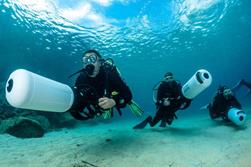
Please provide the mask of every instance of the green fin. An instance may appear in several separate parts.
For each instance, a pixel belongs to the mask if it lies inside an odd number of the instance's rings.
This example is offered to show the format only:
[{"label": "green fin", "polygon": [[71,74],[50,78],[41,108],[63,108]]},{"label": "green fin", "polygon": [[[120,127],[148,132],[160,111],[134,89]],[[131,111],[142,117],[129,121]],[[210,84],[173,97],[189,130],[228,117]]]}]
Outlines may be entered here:
[{"label": "green fin", "polygon": [[132,100],[128,105],[131,111],[135,116],[139,117],[143,115],[144,111],[140,108],[138,104]]},{"label": "green fin", "polygon": [[102,113],[103,119],[110,119],[111,117],[112,111],[112,107],[111,109],[105,110],[103,114]]}]

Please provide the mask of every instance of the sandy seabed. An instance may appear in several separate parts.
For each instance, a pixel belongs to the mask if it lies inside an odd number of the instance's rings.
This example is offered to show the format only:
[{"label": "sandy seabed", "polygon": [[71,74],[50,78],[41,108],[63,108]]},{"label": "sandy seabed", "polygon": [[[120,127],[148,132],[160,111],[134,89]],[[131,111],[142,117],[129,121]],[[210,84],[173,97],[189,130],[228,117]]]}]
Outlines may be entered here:
[{"label": "sandy seabed", "polygon": [[105,123],[96,121],[85,123],[80,126],[73,129],[61,129],[63,130],[47,133],[43,138],[23,139],[19,139],[6,134],[0,136],[0,167],[101,167],[251,167],[251,119],[248,120],[245,127],[241,128],[225,124],[220,121],[213,121],[209,119],[207,115],[202,116],[190,117],[183,118],[180,115],[179,119],[174,121],[173,125],[165,128],[156,127],[151,129],[148,125],[144,130],[133,130],[132,127],[140,120],[127,121],[122,119],[119,121]]}]

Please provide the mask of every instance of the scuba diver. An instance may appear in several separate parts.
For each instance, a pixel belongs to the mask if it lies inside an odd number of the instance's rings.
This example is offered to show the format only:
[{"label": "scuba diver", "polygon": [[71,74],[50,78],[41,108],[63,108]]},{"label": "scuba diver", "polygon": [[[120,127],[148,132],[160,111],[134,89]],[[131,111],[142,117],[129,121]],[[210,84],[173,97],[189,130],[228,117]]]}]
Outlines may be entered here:
[{"label": "scuba diver", "polygon": [[227,122],[231,121],[229,119],[228,113],[231,108],[235,108],[240,109],[242,108],[241,105],[237,99],[234,95],[233,91],[229,88],[225,86],[219,86],[219,87],[211,103],[207,105],[207,108],[209,111],[210,116],[213,120],[220,117],[225,121]]},{"label": "scuba diver", "polygon": [[236,93],[241,87],[242,86],[246,86],[248,89],[248,91],[246,95],[247,97],[251,92],[251,83],[250,83],[243,79],[241,79],[232,89],[232,91]]},{"label": "scuba diver", "polygon": [[73,89],[75,97],[75,101],[70,111],[71,115],[75,118],[79,120],[86,120],[94,118],[102,115],[104,119],[108,119],[113,117],[113,108],[116,108],[119,114],[122,115],[121,108],[124,108],[128,104],[132,112],[137,116],[142,116],[143,112],[140,108],[132,99],[132,94],[129,88],[121,78],[117,68],[111,58],[105,60],[101,56],[96,50],[89,50],[83,53],[83,62],[84,68],[71,75],[70,78],[74,75],[80,73],[76,80],[75,85]]},{"label": "scuba diver", "polygon": [[154,100],[156,107],[157,112],[154,118],[151,117],[153,116],[148,116],[144,121],[133,127],[133,129],[142,129],[148,124],[152,127],[156,125],[160,120],[161,122],[160,127],[166,127],[166,123],[171,126],[173,120],[178,118],[177,117],[175,113],[178,110],[183,110],[190,106],[192,100],[188,99],[184,97],[181,90],[182,88],[181,84],[173,78],[173,74],[171,72],[167,72],[164,77],[164,80],[160,81],[154,88],[154,90],[157,90],[157,99],[154,98]]}]

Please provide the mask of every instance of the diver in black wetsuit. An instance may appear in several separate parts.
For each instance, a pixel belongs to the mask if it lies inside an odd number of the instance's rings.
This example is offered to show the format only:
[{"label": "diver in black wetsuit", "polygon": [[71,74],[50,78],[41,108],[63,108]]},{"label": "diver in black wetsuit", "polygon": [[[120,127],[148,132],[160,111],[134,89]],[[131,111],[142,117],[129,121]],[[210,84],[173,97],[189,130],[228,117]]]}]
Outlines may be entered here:
[{"label": "diver in black wetsuit", "polygon": [[229,109],[233,107],[236,108],[241,109],[241,105],[234,95],[233,91],[229,88],[225,86],[219,86],[215,96],[214,95],[213,101],[206,107],[208,108],[211,119],[215,119],[221,117],[223,120],[228,121],[229,121],[228,117],[228,113]]},{"label": "diver in black wetsuit", "polygon": [[235,94],[237,90],[238,91],[239,90],[241,86],[246,86],[248,89],[248,91],[246,95],[249,95],[251,92],[251,83],[247,82],[247,81],[243,79],[239,81],[232,89],[232,90]]},{"label": "diver in black wetsuit", "polygon": [[135,129],[141,129],[145,127],[148,123],[152,127],[156,125],[160,120],[161,122],[160,127],[165,127],[167,122],[168,125],[172,125],[171,124],[175,117],[177,120],[177,115],[176,117],[175,112],[178,110],[183,110],[187,108],[191,103],[191,100],[187,99],[182,95],[181,91],[182,87],[180,83],[177,81],[173,79],[173,73],[169,72],[165,74],[165,78],[164,80],[160,82],[157,92],[157,99],[155,103],[156,105],[157,112],[154,118],[153,118],[149,115],[144,121],[137,125],[132,128]]},{"label": "diver in black wetsuit", "polygon": [[[110,118],[113,114],[112,108],[116,107],[120,115],[121,115],[120,109],[125,107],[127,104],[131,104],[132,94],[129,88],[121,78],[116,68],[113,64],[112,60],[106,60],[102,59],[101,55],[95,50],[89,50],[84,53],[83,58],[84,68],[76,73],[78,73],[80,73],[75,83],[74,92],[76,101],[75,99],[73,106],[70,110],[71,115],[79,120],[85,120],[90,119],[102,114],[107,116],[105,118]],[[87,111],[83,111],[86,107]]]}]

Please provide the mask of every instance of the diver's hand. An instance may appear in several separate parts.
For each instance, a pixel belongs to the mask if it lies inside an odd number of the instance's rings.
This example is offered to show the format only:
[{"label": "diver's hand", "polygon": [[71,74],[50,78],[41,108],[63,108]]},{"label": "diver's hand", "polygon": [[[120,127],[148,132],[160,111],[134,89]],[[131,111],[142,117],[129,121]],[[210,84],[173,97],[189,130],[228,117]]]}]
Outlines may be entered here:
[{"label": "diver's hand", "polygon": [[208,110],[209,109],[209,105],[211,104],[207,104],[205,105],[201,107],[200,106],[200,110]]},{"label": "diver's hand", "polygon": [[113,107],[117,104],[116,103],[113,99],[105,97],[101,98],[100,97],[98,105],[103,109],[108,109]]}]

